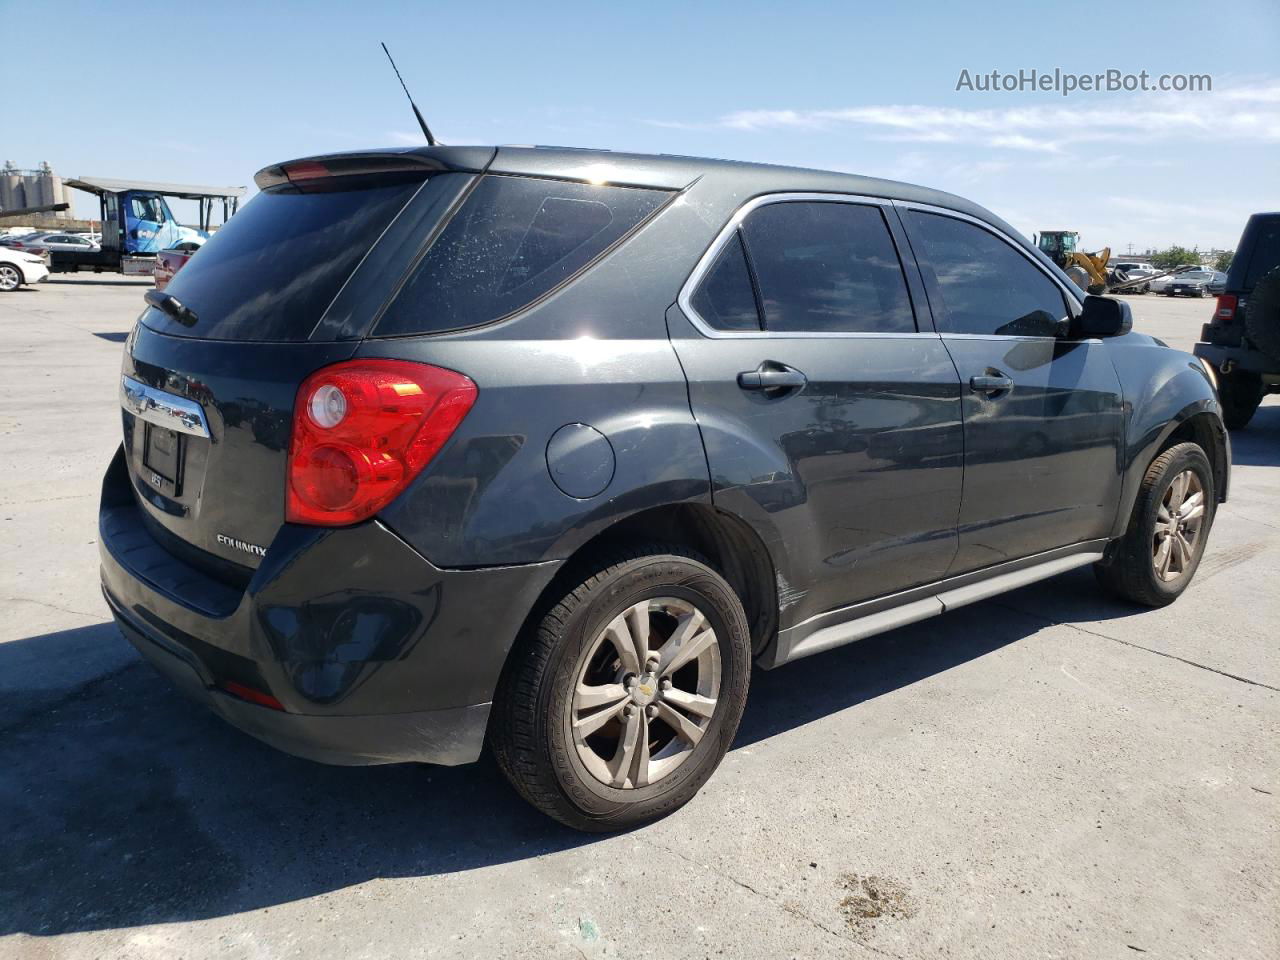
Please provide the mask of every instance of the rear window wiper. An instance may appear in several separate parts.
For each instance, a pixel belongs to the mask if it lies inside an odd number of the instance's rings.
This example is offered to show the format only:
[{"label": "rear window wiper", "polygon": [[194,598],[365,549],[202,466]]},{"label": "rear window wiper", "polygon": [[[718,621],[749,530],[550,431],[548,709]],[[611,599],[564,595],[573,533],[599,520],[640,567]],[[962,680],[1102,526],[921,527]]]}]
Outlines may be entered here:
[{"label": "rear window wiper", "polygon": [[198,318],[194,311],[184,305],[175,297],[167,292],[151,289],[144,294],[144,300],[151,306],[161,310],[183,325],[189,327],[194,326]]}]

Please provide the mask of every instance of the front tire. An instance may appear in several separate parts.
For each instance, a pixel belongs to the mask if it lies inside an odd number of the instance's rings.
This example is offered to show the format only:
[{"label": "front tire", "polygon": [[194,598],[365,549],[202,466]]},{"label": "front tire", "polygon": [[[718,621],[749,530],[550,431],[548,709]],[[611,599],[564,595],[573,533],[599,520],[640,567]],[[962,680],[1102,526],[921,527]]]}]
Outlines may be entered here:
[{"label": "front tire", "polygon": [[1101,585],[1117,596],[1145,606],[1158,607],[1174,602],[1188,586],[1202,557],[1216,507],[1212,468],[1203,450],[1195,443],[1185,442],[1166,450],[1152,462],[1144,477],[1126,533],[1113,547],[1111,558],[1093,567]]},{"label": "front tire", "polygon": [[541,811],[575,829],[598,832],[627,829],[669,814],[691,799],[715,770],[735,736],[745,703],[750,674],[750,635],[741,601],[728,583],[704,559],[680,546],[651,545],[602,554],[579,570],[572,585],[511,654],[496,696],[488,737],[497,762],[519,793]]},{"label": "front tire", "polygon": [[0,262],[0,292],[10,292],[18,289],[24,281],[23,275],[16,265],[5,262]]}]

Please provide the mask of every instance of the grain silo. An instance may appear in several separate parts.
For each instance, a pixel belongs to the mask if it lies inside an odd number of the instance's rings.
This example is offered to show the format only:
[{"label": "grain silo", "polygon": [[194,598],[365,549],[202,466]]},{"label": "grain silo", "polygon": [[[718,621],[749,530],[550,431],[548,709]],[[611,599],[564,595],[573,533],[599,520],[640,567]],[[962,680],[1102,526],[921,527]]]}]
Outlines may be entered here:
[{"label": "grain silo", "polygon": [[11,161],[7,161],[2,169],[0,167],[0,209],[10,210],[20,208],[26,205],[23,196],[23,182],[21,173]]},{"label": "grain silo", "polygon": [[[55,174],[47,162],[42,163],[37,170],[20,170],[9,160],[0,171],[0,209],[11,210],[68,203],[68,192],[61,178]],[[63,218],[71,217],[70,210],[55,212],[55,216]]]}]

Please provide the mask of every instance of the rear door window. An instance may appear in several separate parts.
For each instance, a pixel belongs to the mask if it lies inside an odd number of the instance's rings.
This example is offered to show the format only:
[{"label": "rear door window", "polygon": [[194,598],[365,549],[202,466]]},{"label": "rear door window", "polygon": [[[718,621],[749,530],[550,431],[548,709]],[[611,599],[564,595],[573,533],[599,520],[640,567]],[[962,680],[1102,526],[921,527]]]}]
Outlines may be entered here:
[{"label": "rear door window", "polygon": [[657,210],[670,195],[666,191],[575,183],[525,177],[485,175],[412,272],[374,329],[374,337],[435,333],[472,327],[505,317],[522,309],[570,279]]},{"label": "rear door window", "polygon": [[1058,285],[1010,245],[987,230],[952,217],[911,210],[907,213],[912,245],[927,280],[931,280],[929,295],[939,332],[991,336],[1056,336],[1059,320],[1067,316],[1066,303]]},{"label": "rear door window", "polygon": [[765,328],[770,332],[869,333],[915,332],[916,328],[906,282],[893,240],[879,206],[844,202],[788,201],[767,204],[750,213],[742,225],[748,258],[757,280]]},{"label": "rear door window", "polygon": [[189,327],[152,308],[143,321],[150,327],[171,335],[223,340],[306,341],[335,296],[394,217],[423,184],[422,176],[339,177],[302,189],[295,186],[272,187],[256,196],[202,246],[200,257],[192,259],[165,288],[197,317]]}]

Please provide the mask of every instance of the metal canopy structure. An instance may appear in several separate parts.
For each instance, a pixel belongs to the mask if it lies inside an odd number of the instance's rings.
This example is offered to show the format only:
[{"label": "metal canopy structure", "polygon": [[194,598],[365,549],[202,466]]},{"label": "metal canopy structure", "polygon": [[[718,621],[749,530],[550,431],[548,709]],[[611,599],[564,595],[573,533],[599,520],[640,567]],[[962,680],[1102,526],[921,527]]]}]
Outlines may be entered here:
[{"label": "metal canopy structure", "polygon": [[247,189],[242,186],[212,186],[190,185],[148,181],[123,180],[98,177],[82,177],[63,180],[64,185],[101,196],[108,193],[119,193],[132,190],[152,192],[190,200],[199,200],[203,198],[232,198],[239,199],[245,195]]}]

